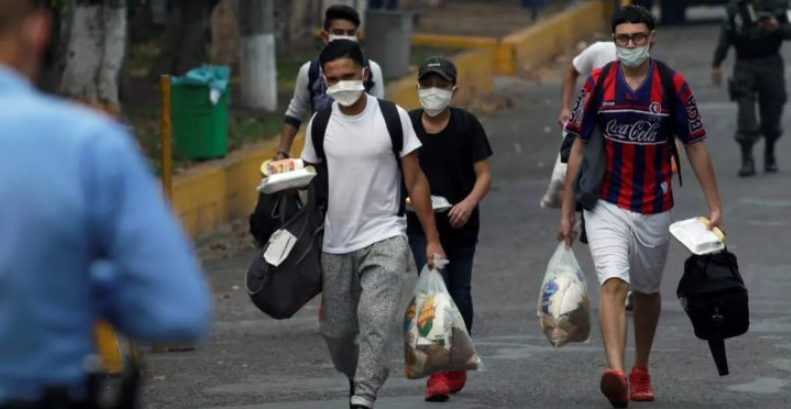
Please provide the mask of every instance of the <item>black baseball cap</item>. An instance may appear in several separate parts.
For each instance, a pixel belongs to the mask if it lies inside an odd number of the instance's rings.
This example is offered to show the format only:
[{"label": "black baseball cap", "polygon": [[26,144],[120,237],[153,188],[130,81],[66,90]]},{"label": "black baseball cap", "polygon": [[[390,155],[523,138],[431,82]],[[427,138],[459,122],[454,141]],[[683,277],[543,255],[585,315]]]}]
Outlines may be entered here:
[{"label": "black baseball cap", "polygon": [[427,58],[425,62],[421,66],[418,73],[418,81],[431,74],[436,74],[449,81],[455,84],[457,79],[457,71],[455,65],[448,58],[437,56]]}]

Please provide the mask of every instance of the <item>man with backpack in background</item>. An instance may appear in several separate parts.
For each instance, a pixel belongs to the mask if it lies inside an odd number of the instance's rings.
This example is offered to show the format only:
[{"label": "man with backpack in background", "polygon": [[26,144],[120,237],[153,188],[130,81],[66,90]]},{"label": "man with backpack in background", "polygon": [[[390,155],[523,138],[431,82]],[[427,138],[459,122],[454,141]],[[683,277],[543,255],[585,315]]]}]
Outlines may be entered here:
[{"label": "man with backpack in background", "polygon": [[428,183],[419,166],[417,152],[420,144],[406,111],[392,103],[365,94],[364,82],[370,76],[361,47],[356,41],[338,40],[326,45],[319,56],[328,94],[335,102],[317,112],[308,126],[302,158],[306,163],[325,165],[328,178],[328,203],[325,222],[322,261],[322,305],[321,332],[327,342],[335,368],[346,375],[350,383],[350,408],[355,409],[371,409],[389,373],[389,355],[408,257],[408,246],[406,237],[405,200],[408,195],[426,234],[425,252],[431,266],[435,255],[445,258],[435,224]]},{"label": "man with backpack in background", "polygon": [[[289,159],[294,139],[302,122],[316,112],[331,105],[333,99],[326,94],[327,90],[322,75],[322,68],[317,57],[301,66],[297,78],[293,96],[285,115],[276,159]],[[359,38],[360,16],[354,8],[344,5],[335,5],[328,8],[325,13],[324,30],[321,35],[325,44],[341,39],[357,42]],[[370,74],[364,82],[365,92],[377,98],[384,98],[384,80],[381,68],[375,61],[365,59],[363,64]]]},{"label": "man with backpack in background", "polygon": [[[441,272],[451,297],[461,313],[468,332],[472,332],[473,316],[472,281],[473,261],[477,244],[480,225],[479,203],[484,199],[491,185],[488,159],[493,153],[482,125],[473,114],[460,108],[449,107],[457,88],[457,70],[452,61],[442,57],[429,57],[418,71],[418,93],[422,108],[410,112],[413,127],[422,145],[419,151],[419,160],[431,187],[431,193],[444,198],[454,206],[448,211],[436,215],[436,222],[443,248],[447,253],[449,263]],[[465,385],[467,376],[465,370],[433,374],[427,382],[425,400],[430,401],[446,401],[450,394],[459,392]],[[425,254],[426,238],[418,218],[413,212],[408,213],[408,230],[410,246],[419,272],[428,263]]]},{"label": "man with backpack in background", "polygon": [[[684,78],[659,61],[650,58],[650,49],[656,41],[655,21],[649,11],[639,6],[626,6],[615,14],[612,25],[619,60],[593,72],[583,88],[567,130],[576,136],[569,161],[558,238],[570,247],[574,240],[575,198],[594,197],[594,201],[585,205],[584,218],[589,245],[601,288],[599,311],[601,329],[608,365],[601,378],[600,389],[614,407],[625,408],[630,401],[651,401],[655,399],[648,370],[649,357],[661,310],[660,286],[670,240],[669,228],[673,203],[671,161],[679,159],[674,138],[681,140],[706,198],[710,214],[710,228],[722,226],[722,212],[713,168],[704,141],[706,134],[692,93]],[[623,372],[627,324],[623,305],[630,288],[635,294],[634,317],[636,349],[633,367],[628,379]],[[603,172],[601,184],[585,185],[582,181],[597,169]],[[593,149],[600,146],[600,155],[594,156]],[[582,168],[584,172],[577,183],[575,178]]]},{"label": "man with backpack in background", "polygon": [[[558,125],[565,131],[565,126],[571,118],[570,101],[579,77],[587,78],[594,69],[598,69],[616,59],[616,47],[612,41],[601,41],[592,44],[574,58],[570,67],[563,80],[561,94],[561,109],[558,118]],[[558,157],[552,177],[545,193],[540,202],[541,208],[559,208],[562,200],[563,181],[554,176],[560,175],[564,166]]]}]

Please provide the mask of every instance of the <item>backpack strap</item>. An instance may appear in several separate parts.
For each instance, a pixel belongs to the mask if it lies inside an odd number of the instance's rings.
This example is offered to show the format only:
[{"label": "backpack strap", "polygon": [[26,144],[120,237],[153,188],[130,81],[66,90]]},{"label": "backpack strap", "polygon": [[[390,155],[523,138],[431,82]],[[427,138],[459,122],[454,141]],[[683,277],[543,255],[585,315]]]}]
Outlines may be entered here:
[{"label": "backpack strap", "polygon": [[615,63],[611,62],[604,65],[598,79],[595,84],[592,96],[591,103],[595,107],[597,112],[601,106],[603,98],[603,93],[604,83],[612,68]]},{"label": "backpack strap", "polygon": [[364,60],[364,68],[367,68],[369,72],[369,76],[368,80],[364,81],[364,84],[365,92],[369,94],[375,85],[375,80],[373,76],[373,72],[371,69],[370,60],[366,57]]},{"label": "backpack strap", "polygon": [[670,68],[663,62],[655,60],[659,73],[664,95],[668,98],[669,112],[669,116],[667,128],[668,130],[668,143],[670,144],[671,160],[675,162],[678,177],[680,185],[683,186],[683,180],[681,170],[681,163],[679,153],[676,144],[675,130],[676,120],[676,115],[678,111],[678,96],[676,92],[674,83]]},{"label": "backpack strap", "polygon": [[401,158],[401,153],[403,149],[404,142],[403,137],[403,129],[398,109],[396,104],[390,101],[378,99],[379,106],[384,118],[391,141],[392,149],[401,178],[399,197],[399,206],[398,217],[405,215],[407,193],[403,178],[403,172]]},{"label": "backpack strap", "polygon": [[314,84],[320,79],[321,71],[320,63],[318,56],[310,61],[308,73],[308,81],[307,88],[310,98],[311,108],[313,109],[315,94]]},{"label": "backpack strap", "polygon": [[325,135],[332,111],[332,104],[331,106],[318,111],[313,118],[311,126],[311,140],[313,144],[314,150],[318,158],[322,160],[326,167],[326,159],[323,142],[324,144]]},{"label": "backpack strap", "polygon": [[[614,63],[615,62],[611,62],[603,66],[599,77],[594,86],[590,101],[589,109],[594,108],[598,113],[598,109],[601,105],[603,89],[603,84],[605,79],[609,74]],[[575,140],[576,136],[572,134],[564,132],[564,137],[560,149],[560,153],[561,163],[568,163],[572,147]]]},{"label": "backpack strap", "polygon": [[713,357],[720,376],[725,376],[729,374],[729,371],[725,346],[724,339],[720,338],[713,338],[707,340],[711,352]]}]

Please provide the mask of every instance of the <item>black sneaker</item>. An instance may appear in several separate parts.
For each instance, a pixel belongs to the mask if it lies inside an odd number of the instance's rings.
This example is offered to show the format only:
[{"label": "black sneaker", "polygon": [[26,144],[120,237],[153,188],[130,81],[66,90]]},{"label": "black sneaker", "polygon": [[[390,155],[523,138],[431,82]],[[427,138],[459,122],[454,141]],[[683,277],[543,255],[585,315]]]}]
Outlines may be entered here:
[{"label": "black sneaker", "polygon": [[774,153],[774,148],[767,148],[765,154],[765,160],[764,165],[766,173],[776,173],[779,171],[778,167]]}]

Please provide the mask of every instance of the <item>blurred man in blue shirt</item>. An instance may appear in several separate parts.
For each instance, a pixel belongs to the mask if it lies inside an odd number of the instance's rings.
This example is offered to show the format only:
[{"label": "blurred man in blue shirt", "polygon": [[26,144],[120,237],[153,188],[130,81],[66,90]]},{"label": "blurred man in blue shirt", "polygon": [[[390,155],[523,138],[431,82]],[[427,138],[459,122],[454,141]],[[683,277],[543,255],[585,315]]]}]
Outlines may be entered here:
[{"label": "blurred man in blue shirt", "polygon": [[41,94],[30,84],[50,36],[50,15],[32,0],[0,0],[0,407],[36,408],[46,390],[56,387],[67,390],[72,406],[86,397],[83,359],[94,353],[93,328],[99,318],[109,321],[120,331],[134,339],[153,342],[185,342],[198,340],[206,333],[210,320],[210,297],[190,247],[131,138],[122,127],[108,119],[70,103]]}]

